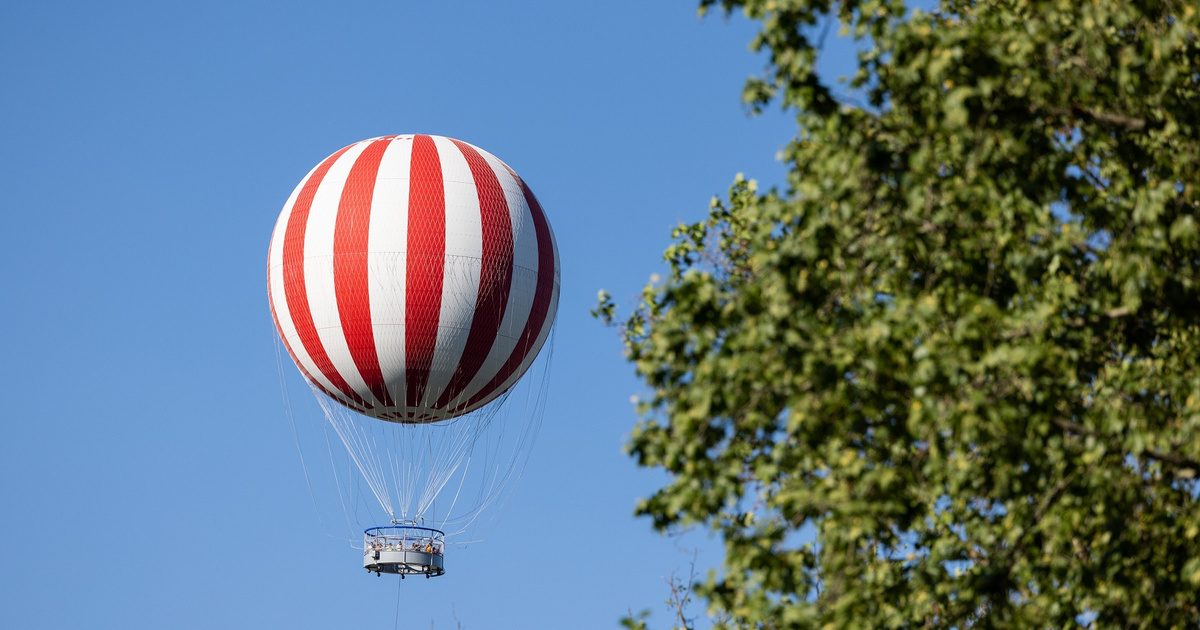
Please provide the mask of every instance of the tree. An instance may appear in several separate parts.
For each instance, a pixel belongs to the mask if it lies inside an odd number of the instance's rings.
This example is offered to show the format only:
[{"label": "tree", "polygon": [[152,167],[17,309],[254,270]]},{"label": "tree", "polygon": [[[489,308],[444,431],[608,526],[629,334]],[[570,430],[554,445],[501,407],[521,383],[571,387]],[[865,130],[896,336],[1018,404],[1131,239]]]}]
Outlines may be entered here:
[{"label": "tree", "polygon": [[[670,481],[636,508],[659,528],[708,527],[724,540],[724,562],[694,589],[720,627],[1191,626],[1200,616],[1200,275],[1200,12],[1193,0],[945,0],[932,13],[908,8],[899,0],[703,0],[701,9],[739,10],[762,25],[752,47],[770,55],[766,74],[747,83],[744,98],[755,109],[778,103],[795,114],[799,130],[786,149],[787,188],[763,192],[741,175],[703,221],[679,227],[665,255],[670,271],[620,323],[626,351],[649,393],[628,447],[638,465],[666,470]],[[814,68],[823,20],[835,21],[864,47],[848,89],[865,96],[856,104],[819,78]],[[603,292],[597,315],[613,322],[616,307]]]}]

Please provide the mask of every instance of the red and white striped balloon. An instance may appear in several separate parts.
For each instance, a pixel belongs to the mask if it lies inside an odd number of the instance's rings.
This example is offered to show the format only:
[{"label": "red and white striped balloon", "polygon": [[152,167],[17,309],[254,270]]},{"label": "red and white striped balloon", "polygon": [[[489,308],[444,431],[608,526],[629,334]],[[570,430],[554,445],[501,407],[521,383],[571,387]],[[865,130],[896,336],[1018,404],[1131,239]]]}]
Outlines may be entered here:
[{"label": "red and white striped balloon", "polygon": [[459,140],[433,135],[397,135],[364,140],[335,152],[319,164],[296,186],[277,219],[268,254],[268,294],[276,329],[299,369],[312,384],[343,405],[379,419],[417,424],[452,418],[482,407],[508,390],[528,368],[546,340],[555,317],[559,286],[559,258],[550,225],[532,191],[512,169],[490,153]]}]

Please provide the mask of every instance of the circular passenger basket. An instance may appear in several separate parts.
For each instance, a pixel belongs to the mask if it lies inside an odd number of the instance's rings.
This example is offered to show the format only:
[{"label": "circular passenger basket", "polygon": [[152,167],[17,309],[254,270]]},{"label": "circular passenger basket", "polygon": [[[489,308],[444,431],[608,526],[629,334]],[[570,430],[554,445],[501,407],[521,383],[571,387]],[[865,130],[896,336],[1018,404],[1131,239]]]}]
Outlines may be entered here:
[{"label": "circular passenger basket", "polygon": [[440,530],[414,525],[399,524],[397,525],[371,528],[364,531],[364,568],[369,572],[398,574],[403,578],[409,575],[423,575],[428,578],[444,575],[444,533]]}]

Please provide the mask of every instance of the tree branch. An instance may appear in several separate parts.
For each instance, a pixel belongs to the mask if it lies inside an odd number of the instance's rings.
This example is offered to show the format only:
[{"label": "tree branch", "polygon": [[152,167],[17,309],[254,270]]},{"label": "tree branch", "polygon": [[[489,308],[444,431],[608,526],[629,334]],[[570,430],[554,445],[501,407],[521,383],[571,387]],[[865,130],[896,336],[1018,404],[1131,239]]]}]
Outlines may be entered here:
[{"label": "tree branch", "polygon": [[1115,113],[1086,109],[1074,104],[1071,109],[1077,116],[1112,125],[1123,127],[1130,130],[1140,130],[1146,127],[1147,123],[1146,119]]},{"label": "tree branch", "polygon": [[1119,127],[1133,131],[1141,130],[1147,127],[1148,123],[1146,119],[1129,115],[1086,108],[1077,104],[1073,104],[1069,108],[1055,107],[1039,108],[1035,106],[1031,108],[1031,113],[1039,113],[1038,110],[1058,117],[1072,117]]},{"label": "tree branch", "polygon": [[[1187,479],[1195,477],[1200,469],[1200,461],[1174,453],[1148,448],[1142,450],[1140,454],[1168,465],[1175,469],[1176,476]],[[1101,437],[1098,433],[1080,424],[1064,419],[1055,419],[1054,424],[1071,434]]]}]

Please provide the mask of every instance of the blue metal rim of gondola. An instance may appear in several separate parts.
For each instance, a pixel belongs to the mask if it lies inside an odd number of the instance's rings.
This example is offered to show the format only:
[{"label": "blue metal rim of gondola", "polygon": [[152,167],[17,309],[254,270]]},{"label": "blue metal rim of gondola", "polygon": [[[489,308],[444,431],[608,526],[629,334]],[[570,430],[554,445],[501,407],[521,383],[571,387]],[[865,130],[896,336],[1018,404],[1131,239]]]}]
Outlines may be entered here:
[{"label": "blue metal rim of gondola", "polygon": [[443,531],[433,528],[423,526],[408,524],[394,524],[387,526],[380,526],[368,528],[364,530],[364,534],[369,536],[376,535],[372,532],[384,532],[384,530],[415,530],[431,532],[433,535],[430,537],[440,540],[444,540],[445,535]]}]

